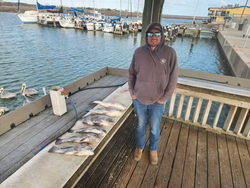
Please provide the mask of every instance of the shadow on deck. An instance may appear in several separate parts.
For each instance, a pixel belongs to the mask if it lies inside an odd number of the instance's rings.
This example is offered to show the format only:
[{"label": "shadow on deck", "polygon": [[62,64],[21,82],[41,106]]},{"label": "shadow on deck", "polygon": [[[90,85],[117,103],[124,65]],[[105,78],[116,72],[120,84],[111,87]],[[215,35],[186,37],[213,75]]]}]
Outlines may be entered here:
[{"label": "shadow on deck", "polygon": [[116,134],[75,186],[76,188],[85,187],[143,187],[215,187],[250,187],[250,160],[249,155],[250,145],[250,141],[228,135],[212,133],[198,127],[163,118],[161,124],[161,135],[158,148],[159,164],[156,166],[150,164],[148,152],[148,135],[145,149],[144,149],[142,158],[138,163],[133,159],[133,155],[136,145],[135,135],[136,117],[132,113],[124,123]]}]

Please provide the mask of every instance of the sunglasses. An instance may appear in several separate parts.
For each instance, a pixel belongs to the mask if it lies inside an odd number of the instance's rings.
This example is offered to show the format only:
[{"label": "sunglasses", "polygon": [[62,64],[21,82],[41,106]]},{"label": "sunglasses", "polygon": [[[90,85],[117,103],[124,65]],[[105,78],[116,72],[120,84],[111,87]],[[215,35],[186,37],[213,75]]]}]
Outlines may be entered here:
[{"label": "sunglasses", "polygon": [[153,35],[153,34],[157,37],[161,36],[161,32],[148,32],[147,35],[148,37],[152,37]]}]

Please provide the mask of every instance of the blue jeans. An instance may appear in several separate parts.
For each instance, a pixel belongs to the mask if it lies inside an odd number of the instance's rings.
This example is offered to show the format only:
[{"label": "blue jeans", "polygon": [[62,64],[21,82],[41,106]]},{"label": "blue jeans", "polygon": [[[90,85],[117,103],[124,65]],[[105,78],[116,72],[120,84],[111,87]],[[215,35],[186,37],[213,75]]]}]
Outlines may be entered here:
[{"label": "blue jeans", "polygon": [[137,147],[140,149],[144,149],[145,143],[146,130],[147,118],[148,116],[149,125],[150,129],[149,136],[149,150],[152,151],[156,151],[158,147],[158,142],[160,135],[160,124],[163,113],[164,108],[164,104],[160,104],[156,102],[154,104],[150,105],[145,105],[141,103],[136,99],[133,99],[134,110],[136,115],[137,115],[137,127],[136,125]]}]

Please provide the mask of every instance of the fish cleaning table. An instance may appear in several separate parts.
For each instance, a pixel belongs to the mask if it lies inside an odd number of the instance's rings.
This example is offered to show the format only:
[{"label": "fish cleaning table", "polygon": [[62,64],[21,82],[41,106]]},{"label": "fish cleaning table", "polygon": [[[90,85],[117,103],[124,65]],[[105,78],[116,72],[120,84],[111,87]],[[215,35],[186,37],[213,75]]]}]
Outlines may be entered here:
[{"label": "fish cleaning table", "polygon": [[[75,120],[75,112],[71,105],[67,100],[67,113],[59,117],[54,115],[49,100],[49,94],[43,97],[2,117],[0,121],[0,148],[0,187],[69,187],[73,185],[88,168],[102,151],[113,136],[132,111],[132,103],[126,84],[119,88],[115,87],[111,88],[100,88],[82,91],[70,96],[70,98],[74,104],[78,114],[78,119],[87,114],[86,108],[97,106],[95,108],[100,105],[93,104],[89,104],[93,101],[105,101],[118,102],[126,106],[127,110],[123,111],[123,115],[118,118],[111,118],[115,121],[115,125],[111,128],[104,128],[107,132],[106,137],[100,137],[101,141],[95,145],[90,145],[94,150],[94,155],[89,157],[85,156],[76,156],[54,153],[48,153],[48,150],[55,144],[52,142],[39,153],[39,149],[69,129],[73,124]],[[77,89],[85,87],[90,87],[109,86],[121,84],[127,82],[127,70],[106,67],[79,80],[64,87],[71,92],[77,91]],[[9,125],[14,122],[16,126],[15,128],[5,131],[9,128],[5,124]],[[29,117],[29,113],[33,113],[33,117]],[[42,104],[43,110],[38,110]]]}]

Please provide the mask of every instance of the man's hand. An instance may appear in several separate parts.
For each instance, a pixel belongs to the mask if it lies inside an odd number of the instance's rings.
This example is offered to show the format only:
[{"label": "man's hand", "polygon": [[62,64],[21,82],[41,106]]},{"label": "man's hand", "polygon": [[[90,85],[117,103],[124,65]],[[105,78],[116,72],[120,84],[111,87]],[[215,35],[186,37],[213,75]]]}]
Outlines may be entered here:
[{"label": "man's hand", "polygon": [[157,100],[157,103],[162,104],[164,104],[164,102],[160,100]]},{"label": "man's hand", "polygon": [[132,99],[136,99],[136,96],[135,95],[131,95]]}]

